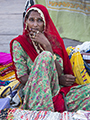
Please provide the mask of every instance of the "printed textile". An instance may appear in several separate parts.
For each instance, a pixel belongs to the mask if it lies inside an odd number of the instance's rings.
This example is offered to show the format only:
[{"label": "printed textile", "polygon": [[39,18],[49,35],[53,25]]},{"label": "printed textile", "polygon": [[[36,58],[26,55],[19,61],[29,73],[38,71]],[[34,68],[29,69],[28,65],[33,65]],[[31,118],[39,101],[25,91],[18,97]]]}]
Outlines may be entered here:
[{"label": "printed textile", "polygon": [[86,110],[90,111],[90,83],[88,84],[80,85],[72,87],[68,93],[67,92],[66,99],[66,103],[69,111],[72,112],[73,111],[74,112],[78,110],[85,110],[86,112]]},{"label": "printed textile", "polygon": [[80,42],[90,41],[90,31],[89,33],[90,29],[90,0],[35,0],[36,4],[41,4],[46,6],[53,21],[60,34],[62,38],[67,38],[82,41]]},{"label": "printed textile", "polygon": [[73,118],[74,113],[68,112],[66,111],[62,113],[47,111],[33,111],[18,109],[15,108],[11,110],[8,114],[7,119],[10,120],[76,120],[74,119]]},{"label": "printed textile", "polygon": [[[52,54],[49,52],[45,51],[38,55],[33,64],[30,58],[23,49],[20,44],[16,41],[15,40],[13,47],[17,48],[14,50],[13,51],[13,55],[14,61],[21,63],[21,65],[17,64],[16,65],[17,70],[17,74],[19,77],[24,75],[26,74],[28,70],[30,72],[28,80],[24,88],[24,99],[22,108],[25,109],[36,110],[40,109],[39,110],[45,109],[43,110],[49,110],[54,111],[53,102],[52,98],[58,94],[60,90],[59,84],[58,81],[58,77],[54,61]],[[61,58],[57,55],[57,59],[62,67],[63,70],[63,63]],[[24,58],[19,59],[21,54],[26,58],[22,59]],[[14,55],[15,52],[17,52],[17,56]],[[23,69],[22,66],[23,66],[28,69]],[[25,62],[25,59],[27,59],[27,62]],[[26,67],[24,66],[28,66],[28,68]],[[43,100],[44,102],[44,103],[42,102]],[[33,104],[36,103],[35,105]],[[25,53],[25,57],[24,55]]]}]

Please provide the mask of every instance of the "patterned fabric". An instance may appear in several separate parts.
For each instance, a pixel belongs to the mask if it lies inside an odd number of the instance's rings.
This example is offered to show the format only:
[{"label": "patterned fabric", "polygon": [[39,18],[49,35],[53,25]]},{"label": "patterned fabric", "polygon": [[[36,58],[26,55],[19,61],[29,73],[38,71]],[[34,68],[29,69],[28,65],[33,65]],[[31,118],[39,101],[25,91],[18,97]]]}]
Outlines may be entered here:
[{"label": "patterned fabric", "polygon": [[14,40],[13,47],[13,51],[14,49],[13,54],[14,58],[13,56],[13,61],[15,62],[15,66],[17,70],[17,74],[18,78],[25,75],[30,72],[32,67],[33,63],[29,56],[27,54],[23,49],[19,42],[15,41]]},{"label": "patterned fabric", "polygon": [[0,86],[5,86],[9,84],[11,82],[9,81],[4,81],[0,80]]},{"label": "patterned fabric", "polygon": [[[33,64],[30,58],[25,52],[18,42],[16,40],[13,45],[13,56],[14,60],[17,70],[17,74],[19,77],[24,75],[27,74],[27,70],[28,71],[30,72],[28,80],[24,88],[24,99],[22,108],[24,109],[37,110],[47,110],[54,111],[53,102],[52,98],[56,95],[57,95],[60,90],[59,84],[58,81],[58,77],[54,61],[53,57],[51,53],[47,51],[45,51],[38,55]],[[62,64],[63,64],[62,60],[57,54],[57,59],[62,67],[63,68]],[[26,60],[27,58],[27,62]],[[28,65],[28,69],[27,67]],[[24,68],[25,66],[25,70]]]},{"label": "patterned fabric", "polygon": [[10,53],[8,53],[0,52],[0,66],[3,65],[5,65],[11,63],[12,61]]},{"label": "patterned fabric", "polygon": [[66,38],[74,40],[78,40],[82,42],[89,41],[90,41],[90,31],[89,33],[90,29],[90,0],[35,0],[36,2],[36,4],[41,4],[45,6],[48,10],[52,19],[53,20],[55,25],[59,32],[62,37],[62,38]]},{"label": "patterned fabric", "polygon": [[[17,70],[17,74],[18,78],[24,75],[25,75],[31,71],[33,64],[32,60],[30,58],[27,53],[26,53],[22,47],[19,42],[15,41],[14,40],[13,47],[13,57],[14,55],[13,59],[16,65],[15,66]],[[63,63],[63,62],[61,58],[56,54],[57,58],[57,60],[60,64],[63,70],[63,65],[62,67]]]},{"label": "patterned fabric", "polygon": [[13,109],[10,111],[9,111],[7,119],[10,120],[76,120],[74,119],[73,118],[74,113],[75,115],[74,111],[73,113],[65,111],[66,112],[61,113],[48,111],[33,111],[18,109],[15,108]]},{"label": "patterned fabric", "polygon": [[67,93],[66,97],[66,101],[68,108],[69,111],[86,110],[89,110],[90,112],[90,84],[86,84],[84,85],[80,85],[72,87],[68,93]]},{"label": "patterned fabric", "polygon": [[5,75],[9,72],[14,71],[13,67],[13,63],[11,61],[11,63],[4,65],[0,65],[0,76],[4,76]]},{"label": "patterned fabric", "polygon": [[0,110],[0,120],[7,120],[7,116],[9,111],[10,110],[12,109],[2,109],[4,110]]}]

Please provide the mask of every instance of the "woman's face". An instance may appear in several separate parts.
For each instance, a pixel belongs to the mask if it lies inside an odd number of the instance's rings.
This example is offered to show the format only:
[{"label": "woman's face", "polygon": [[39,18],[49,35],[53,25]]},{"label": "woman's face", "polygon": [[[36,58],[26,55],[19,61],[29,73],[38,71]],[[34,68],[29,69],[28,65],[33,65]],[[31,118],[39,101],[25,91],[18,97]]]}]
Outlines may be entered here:
[{"label": "woman's face", "polygon": [[42,32],[44,29],[44,24],[43,20],[40,15],[37,11],[31,11],[31,13],[29,15],[28,20],[27,18],[26,22],[28,26],[28,28],[29,30],[34,29],[34,30]]}]

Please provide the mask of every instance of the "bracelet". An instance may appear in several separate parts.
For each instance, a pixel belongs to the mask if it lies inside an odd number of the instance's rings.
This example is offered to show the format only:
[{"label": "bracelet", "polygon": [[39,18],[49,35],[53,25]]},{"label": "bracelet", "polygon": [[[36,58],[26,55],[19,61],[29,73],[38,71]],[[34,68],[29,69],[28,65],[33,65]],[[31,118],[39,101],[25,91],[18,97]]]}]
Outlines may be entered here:
[{"label": "bracelet", "polygon": [[56,55],[54,53],[53,57],[55,61],[56,59]]}]

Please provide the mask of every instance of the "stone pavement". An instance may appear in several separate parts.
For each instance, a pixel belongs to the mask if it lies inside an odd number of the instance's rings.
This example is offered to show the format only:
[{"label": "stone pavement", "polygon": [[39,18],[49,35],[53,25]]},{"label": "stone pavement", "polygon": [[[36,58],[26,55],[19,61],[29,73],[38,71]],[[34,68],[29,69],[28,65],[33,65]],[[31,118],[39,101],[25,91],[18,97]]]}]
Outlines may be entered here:
[{"label": "stone pavement", "polygon": [[[22,19],[24,8],[26,1],[27,0],[0,0],[0,52],[5,52],[9,53],[10,51],[9,44],[12,39],[20,34],[22,34],[23,23],[23,19]],[[81,44],[81,42],[73,40],[67,39],[63,39],[65,43],[65,47],[71,46],[75,46],[79,44]]]}]

